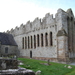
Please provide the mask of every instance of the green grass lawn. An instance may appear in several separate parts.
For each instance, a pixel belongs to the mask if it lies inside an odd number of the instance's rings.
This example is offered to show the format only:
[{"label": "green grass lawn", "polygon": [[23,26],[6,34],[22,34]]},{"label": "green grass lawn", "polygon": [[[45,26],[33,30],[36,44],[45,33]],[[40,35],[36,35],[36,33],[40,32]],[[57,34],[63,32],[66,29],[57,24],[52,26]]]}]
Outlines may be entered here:
[{"label": "green grass lawn", "polygon": [[[65,64],[56,63],[50,62],[51,65],[45,65],[40,63],[47,63],[47,61],[36,60],[32,59],[21,58],[17,58],[20,60],[25,64],[23,65],[19,65],[22,67],[33,70],[35,72],[39,70],[41,70],[41,75],[75,75],[75,66],[72,66],[72,69],[67,69],[69,68],[65,67],[64,68]],[[67,66],[68,66],[68,65],[67,64]]]}]

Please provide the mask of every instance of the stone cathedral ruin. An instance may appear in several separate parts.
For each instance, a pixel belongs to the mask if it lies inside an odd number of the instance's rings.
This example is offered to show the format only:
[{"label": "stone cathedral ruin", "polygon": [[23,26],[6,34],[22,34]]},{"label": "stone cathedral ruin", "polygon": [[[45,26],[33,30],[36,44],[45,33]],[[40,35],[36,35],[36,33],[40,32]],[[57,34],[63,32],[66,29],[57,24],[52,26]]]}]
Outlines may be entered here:
[{"label": "stone cathedral ruin", "polygon": [[12,34],[18,46],[18,50],[20,51],[20,56],[23,57],[36,59],[45,60],[49,60],[55,62],[67,63],[74,62],[75,56],[75,18],[73,13],[71,9],[66,10],[68,11],[61,10],[63,9],[58,9],[56,14],[55,15],[55,19],[52,14],[51,16],[48,12],[43,19],[36,18],[33,22],[28,21],[24,26],[22,23],[20,27],[16,27],[15,29],[12,28],[9,32],[9,30],[5,33]]}]

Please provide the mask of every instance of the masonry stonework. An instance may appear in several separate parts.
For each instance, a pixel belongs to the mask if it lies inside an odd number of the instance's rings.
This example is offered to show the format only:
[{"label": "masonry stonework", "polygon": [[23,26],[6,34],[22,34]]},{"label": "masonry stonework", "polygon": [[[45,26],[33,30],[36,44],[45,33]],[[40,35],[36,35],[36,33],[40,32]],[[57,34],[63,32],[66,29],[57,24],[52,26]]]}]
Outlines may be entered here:
[{"label": "masonry stonework", "polygon": [[6,32],[7,33],[11,34],[13,35],[15,40],[18,45],[18,48],[20,52],[20,56],[25,57],[37,59],[44,60],[48,60],[56,62],[67,63],[73,62],[73,59],[75,59],[75,19],[73,13],[71,9],[66,10],[68,11],[61,10],[63,9],[58,9],[56,15],[55,13],[55,17],[54,19],[52,14],[51,16],[48,12],[43,19],[36,18],[33,22],[28,21],[24,26],[22,23],[20,27],[16,27],[15,29],[12,28],[11,30]]}]

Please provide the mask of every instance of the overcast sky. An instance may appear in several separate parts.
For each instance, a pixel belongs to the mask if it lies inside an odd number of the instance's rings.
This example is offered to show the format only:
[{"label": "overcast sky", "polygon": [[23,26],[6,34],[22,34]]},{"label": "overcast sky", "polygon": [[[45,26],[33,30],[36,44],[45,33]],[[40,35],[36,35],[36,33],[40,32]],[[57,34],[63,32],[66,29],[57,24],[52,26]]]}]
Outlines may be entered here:
[{"label": "overcast sky", "polygon": [[17,25],[19,27],[22,23],[25,24],[26,24],[26,22],[30,20],[32,22],[36,17],[43,18],[47,12],[48,13],[55,15],[55,14],[59,8],[60,8],[66,11],[68,8],[72,8],[74,15],[75,13],[75,0],[0,0],[0,32],[3,32],[11,29],[12,27],[14,29]]}]

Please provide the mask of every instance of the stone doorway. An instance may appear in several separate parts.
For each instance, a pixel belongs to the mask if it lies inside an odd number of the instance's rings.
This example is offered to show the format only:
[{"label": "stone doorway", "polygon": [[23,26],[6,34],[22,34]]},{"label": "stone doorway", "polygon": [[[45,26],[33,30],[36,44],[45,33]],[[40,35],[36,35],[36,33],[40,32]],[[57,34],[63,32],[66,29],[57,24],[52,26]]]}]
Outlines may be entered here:
[{"label": "stone doorway", "polygon": [[32,51],[30,51],[30,58],[32,58]]}]

